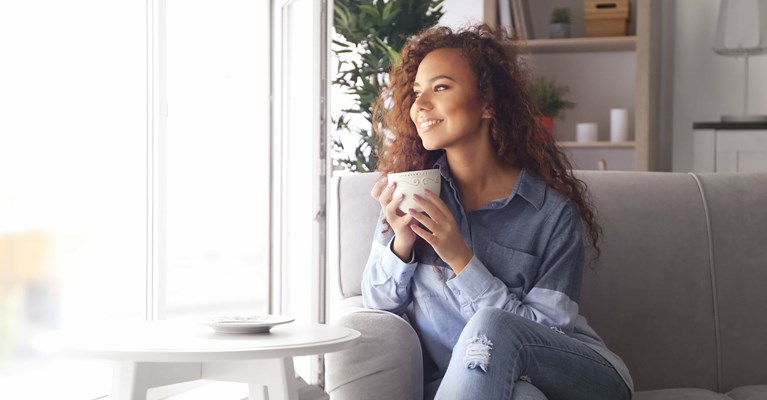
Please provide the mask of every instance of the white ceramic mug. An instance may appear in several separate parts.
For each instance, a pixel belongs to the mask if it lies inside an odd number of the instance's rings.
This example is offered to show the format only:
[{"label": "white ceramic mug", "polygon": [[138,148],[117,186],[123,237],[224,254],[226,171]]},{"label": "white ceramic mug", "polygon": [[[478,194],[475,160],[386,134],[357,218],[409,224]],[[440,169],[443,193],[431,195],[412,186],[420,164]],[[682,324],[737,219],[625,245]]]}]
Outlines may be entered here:
[{"label": "white ceramic mug", "polygon": [[427,189],[437,195],[440,195],[441,178],[439,169],[429,169],[425,170],[421,170],[398,173],[391,173],[387,175],[389,183],[396,182],[396,186],[392,198],[396,199],[401,193],[406,195],[398,208],[405,213],[411,208],[417,211],[423,211],[413,198],[414,193],[424,197],[426,196],[425,191]]}]

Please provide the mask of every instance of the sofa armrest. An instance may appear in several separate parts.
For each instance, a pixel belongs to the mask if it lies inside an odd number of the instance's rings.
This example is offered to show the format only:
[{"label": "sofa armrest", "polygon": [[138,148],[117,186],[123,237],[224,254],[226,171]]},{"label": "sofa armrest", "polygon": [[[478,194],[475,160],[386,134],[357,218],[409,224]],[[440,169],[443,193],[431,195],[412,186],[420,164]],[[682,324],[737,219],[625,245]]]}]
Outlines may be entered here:
[{"label": "sofa armrest", "polygon": [[347,327],[358,331],[362,334],[359,343],[349,349],[338,352],[330,353],[325,356],[326,372],[326,389],[332,400],[351,400],[366,399],[373,400],[406,399],[423,399],[423,367],[421,347],[416,333],[407,321],[397,315],[384,311],[364,309],[359,309],[339,317],[333,324]]}]

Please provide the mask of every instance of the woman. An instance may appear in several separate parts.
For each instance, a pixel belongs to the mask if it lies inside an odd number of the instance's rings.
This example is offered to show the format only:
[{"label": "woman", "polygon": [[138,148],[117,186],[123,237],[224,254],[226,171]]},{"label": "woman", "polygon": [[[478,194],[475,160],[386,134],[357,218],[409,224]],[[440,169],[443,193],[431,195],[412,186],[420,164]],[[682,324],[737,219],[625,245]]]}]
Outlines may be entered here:
[{"label": "woman", "polygon": [[[401,63],[393,68],[386,93],[387,105],[382,122],[389,136],[378,168],[383,174],[439,167],[442,179],[441,194],[414,198],[425,212],[397,211],[403,197],[393,198],[394,185],[388,185],[385,175],[370,192],[381,204],[382,216],[363,277],[362,289],[364,306],[408,315],[423,345],[425,358],[425,399],[630,399],[634,389],[628,370],[620,358],[611,352],[577,312],[584,259],[584,236],[596,250],[600,232],[583,182],[572,176],[570,163],[536,122],[537,111],[531,98],[528,76],[504,33],[479,26],[456,32],[444,27],[434,27],[409,40],[401,51]],[[376,109],[383,110],[383,99]]]}]

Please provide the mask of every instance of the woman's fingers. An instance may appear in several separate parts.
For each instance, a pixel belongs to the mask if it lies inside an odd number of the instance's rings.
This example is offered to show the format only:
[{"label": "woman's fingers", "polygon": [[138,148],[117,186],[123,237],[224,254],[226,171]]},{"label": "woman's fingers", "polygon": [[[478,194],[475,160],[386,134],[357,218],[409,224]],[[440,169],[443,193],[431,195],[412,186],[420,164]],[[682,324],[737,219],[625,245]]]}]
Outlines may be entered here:
[{"label": "woman's fingers", "polygon": [[448,215],[452,215],[452,214],[447,206],[438,195],[434,193],[428,189],[425,189],[425,199],[434,205],[440,212],[444,216]]},{"label": "woman's fingers", "polygon": [[417,221],[424,225],[429,231],[434,232],[438,224],[428,215],[419,212],[413,209],[409,209],[409,215],[413,217]]},{"label": "woman's fingers", "polygon": [[397,183],[390,183],[385,186],[378,199],[382,209],[386,210],[388,206],[393,200],[393,194]]},{"label": "woman's fingers", "polygon": [[433,198],[428,198],[420,195],[414,194],[413,197],[415,201],[431,218],[439,223],[439,221],[444,220],[445,216],[444,212],[438,207]]},{"label": "woman's fingers", "polygon": [[393,194],[387,194],[390,200],[384,204],[382,201],[382,206],[385,214],[390,223],[391,223],[398,217],[402,216],[402,214],[397,212],[404,198],[403,194],[398,195],[396,198],[391,198]]},{"label": "woman's fingers", "polygon": [[413,231],[417,235],[423,239],[433,247],[435,246],[435,243],[433,242],[434,236],[433,234],[422,228],[416,224],[411,224],[410,227]]},{"label": "woman's fingers", "polygon": [[377,181],[376,182],[373,187],[371,191],[371,195],[374,199],[378,200],[384,190],[385,189],[388,182],[388,179],[386,175],[385,175]]}]

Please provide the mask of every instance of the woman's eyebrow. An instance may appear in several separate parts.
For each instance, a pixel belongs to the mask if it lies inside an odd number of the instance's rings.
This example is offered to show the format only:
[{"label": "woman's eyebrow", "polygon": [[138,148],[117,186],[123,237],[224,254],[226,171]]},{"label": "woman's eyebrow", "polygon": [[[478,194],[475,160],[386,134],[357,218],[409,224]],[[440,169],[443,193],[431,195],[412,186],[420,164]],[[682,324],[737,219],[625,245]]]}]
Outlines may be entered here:
[{"label": "woman's eyebrow", "polygon": [[[438,75],[436,76],[431,78],[428,82],[431,83],[439,79],[447,79],[453,81],[455,81],[456,80],[451,77],[446,75]],[[418,82],[414,82],[413,86],[416,87],[416,86],[420,87],[421,86]]]}]

